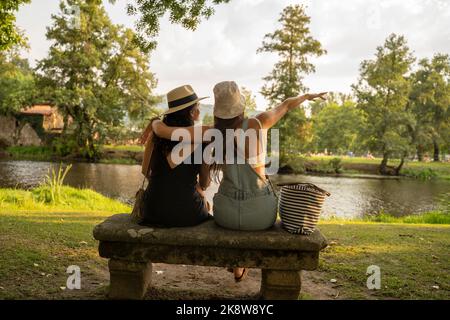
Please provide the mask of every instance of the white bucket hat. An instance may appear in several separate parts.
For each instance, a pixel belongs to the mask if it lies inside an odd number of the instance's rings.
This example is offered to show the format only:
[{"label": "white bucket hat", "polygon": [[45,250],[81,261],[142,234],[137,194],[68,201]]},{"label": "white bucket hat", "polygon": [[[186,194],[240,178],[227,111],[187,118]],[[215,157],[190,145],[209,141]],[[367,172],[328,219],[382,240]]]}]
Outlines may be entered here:
[{"label": "white bucket hat", "polygon": [[167,93],[167,97],[168,105],[169,109],[163,113],[164,115],[176,112],[186,108],[196,103],[201,100],[205,99],[210,97],[203,97],[199,98],[190,85],[184,85],[174,89]]},{"label": "white bucket hat", "polygon": [[213,88],[215,101],[214,108],[214,116],[221,119],[231,119],[240,115],[244,113],[245,105],[245,98],[241,95],[238,85],[233,81],[224,81],[215,85],[214,90]]}]

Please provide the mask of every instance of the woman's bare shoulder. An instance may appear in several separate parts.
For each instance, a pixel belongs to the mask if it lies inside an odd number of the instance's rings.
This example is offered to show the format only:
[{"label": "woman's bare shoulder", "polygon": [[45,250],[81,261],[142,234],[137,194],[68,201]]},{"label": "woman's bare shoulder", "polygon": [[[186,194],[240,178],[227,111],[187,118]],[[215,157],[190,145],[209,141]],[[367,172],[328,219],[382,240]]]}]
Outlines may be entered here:
[{"label": "woman's bare shoulder", "polygon": [[256,129],[260,129],[262,128],[260,120],[256,118],[249,118],[248,121],[248,128]]}]

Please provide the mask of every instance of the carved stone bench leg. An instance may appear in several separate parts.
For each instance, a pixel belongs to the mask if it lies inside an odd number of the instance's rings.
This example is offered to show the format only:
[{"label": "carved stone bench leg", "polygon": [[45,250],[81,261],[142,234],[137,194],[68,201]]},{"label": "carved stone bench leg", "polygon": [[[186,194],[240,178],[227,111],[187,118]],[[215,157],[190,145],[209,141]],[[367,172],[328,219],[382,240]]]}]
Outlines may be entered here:
[{"label": "carved stone bench leg", "polygon": [[151,282],[152,266],[151,262],[142,263],[121,260],[109,259],[109,266],[110,278],[109,299],[143,299],[148,287]]},{"label": "carved stone bench leg", "polygon": [[262,298],[266,300],[296,300],[299,298],[301,287],[301,271],[272,270],[264,269],[262,271],[261,292]]}]

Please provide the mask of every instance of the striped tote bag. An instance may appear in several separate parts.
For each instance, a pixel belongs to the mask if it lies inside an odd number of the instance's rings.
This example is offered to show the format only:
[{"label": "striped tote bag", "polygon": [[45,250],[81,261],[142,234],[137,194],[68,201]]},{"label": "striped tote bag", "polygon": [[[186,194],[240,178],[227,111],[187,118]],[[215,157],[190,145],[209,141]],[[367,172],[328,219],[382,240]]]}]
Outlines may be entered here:
[{"label": "striped tote bag", "polygon": [[290,184],[280,185],[281,189],[279,203],[279,212],[282,223],[282,227],[291,233],[298,234],[309,235],[314,231],[319,218],[325,197],[330,196],[330,193],[310,183],[298,183],[296,184]]}]

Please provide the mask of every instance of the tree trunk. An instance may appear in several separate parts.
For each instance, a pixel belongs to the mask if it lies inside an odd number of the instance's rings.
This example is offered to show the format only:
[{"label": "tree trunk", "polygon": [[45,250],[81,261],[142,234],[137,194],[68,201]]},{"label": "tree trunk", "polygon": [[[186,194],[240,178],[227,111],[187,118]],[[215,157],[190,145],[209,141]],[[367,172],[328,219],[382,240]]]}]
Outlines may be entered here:
[{"label": "tree trunk", "polygon": [[400,172],[404,164],[405,160],[406,154],[403,154],[401,158],[401,161],[398,167],[396,168],[395,169],[395,175],[398,175],[396,176],[400,175]]},{"label": "tree trunk", "polygon": [[435,162],[439,162],[440,160],[439,156],[440,154],[439,145],[436,140],[433,141],[434,149],[434,160]]},{"label": "tree trunk", "polygon": [[67,114],[65,114],[63,118],[63,125],[62,134],[64,137],[67,132],[69,119],[69,115]]},{"label": "tree trunk", "polygon": [[383,154],[383,159],[380,165],[379,170],[380,174],[385,175],[389,174],[388,173],[387,168],[388,158],[388,154],[386,153]]},{"label": "tree trunk", "polygon": [[423,146],[419,145],[417,147],[417,153],[418,161],[423,162]]}]

